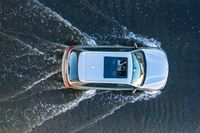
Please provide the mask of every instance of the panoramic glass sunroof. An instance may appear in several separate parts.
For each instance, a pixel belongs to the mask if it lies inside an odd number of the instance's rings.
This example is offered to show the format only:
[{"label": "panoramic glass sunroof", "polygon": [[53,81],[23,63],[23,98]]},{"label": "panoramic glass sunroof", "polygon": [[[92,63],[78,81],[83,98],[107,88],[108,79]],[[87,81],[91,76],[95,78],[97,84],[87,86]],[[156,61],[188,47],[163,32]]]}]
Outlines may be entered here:
[{"label": "panoramic glass sunroof", "polygon": [[127,78],[128,63],[128,59],[125,57],[104,57],[104,78]]}]

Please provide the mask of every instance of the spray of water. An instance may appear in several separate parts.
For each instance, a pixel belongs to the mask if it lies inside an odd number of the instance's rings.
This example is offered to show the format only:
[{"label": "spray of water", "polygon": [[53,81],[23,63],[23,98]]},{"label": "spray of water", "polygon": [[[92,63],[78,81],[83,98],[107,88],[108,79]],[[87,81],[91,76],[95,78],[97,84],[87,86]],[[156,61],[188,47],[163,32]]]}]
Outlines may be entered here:
[{"label": "spray of water", "polygon": [[[73,133],[78,132],[84,129],[93,125],[99,121],[100,121],[107,117],[111,115],[116,111],[123,107],[124,106],[128,103],[135,103],[136,101],[147,100],[154,98],[161,94],[161,91],[155,91],[151,92],[144,92],[139,94],[135,94],[135,93],[132,95],[127,96],[117,95],[112,95],[109,100],[110,103],[104,103],[103,107],[104,106],[109,106],[109,104],[115,105],[113,107],[104,114],[101,115],[97,118],[93,120],[88,123],[84,124],[80,127],[73,131]],[[108,98],[103,99],[105,100]]]},{"label": "spray of water", "polygon": [[57,105],[42,104],[42,107],[46,109],[46,113],[41,114],[38,119],[36,123],[35,124],[30,126],[28,130],[25,132],[29,132],[34,128],[38,126],[41,126],[44,122],[54,118],[55,117],[61,114],[62,113],[67,112],[65,111],[70,110],[78,106],[80,102],[84,102],[83,101],[92,97],[95,96],[96,92],[95,90],[89,90],[85,92],[81,95],[82,96],[76,98],[75,100],[71,101],[70,102],[65,104]]}]

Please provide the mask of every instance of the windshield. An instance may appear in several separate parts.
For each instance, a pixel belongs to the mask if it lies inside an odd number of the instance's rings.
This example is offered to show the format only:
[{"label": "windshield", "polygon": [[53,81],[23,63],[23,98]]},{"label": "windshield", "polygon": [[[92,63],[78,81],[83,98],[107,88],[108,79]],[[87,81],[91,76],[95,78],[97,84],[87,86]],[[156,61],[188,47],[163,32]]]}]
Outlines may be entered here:
[{"label": "windshield", "polygon": [[131,84],[134,86],[141,86],[143,83],[145,75],[145,70],[144,72],[145,68],[145,64],[144,53],[141,51],[135,51],[137,52],[133,52],[132,54],[133,70]]}]

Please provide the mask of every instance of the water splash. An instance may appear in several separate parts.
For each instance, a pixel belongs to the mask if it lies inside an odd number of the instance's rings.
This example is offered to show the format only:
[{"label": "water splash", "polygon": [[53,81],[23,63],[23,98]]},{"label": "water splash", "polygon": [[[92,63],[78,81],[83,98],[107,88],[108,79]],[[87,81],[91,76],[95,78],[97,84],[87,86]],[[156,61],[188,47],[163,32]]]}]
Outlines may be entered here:
[{"label": "water splash", "polygon": [[161,43],[158,41],[152,38],[149,39],[145,37],[138,34],[134,34],[133,32],[124,32],[124,36],[123,34],[122,37],[129,40],[135,40],[140,43],[144,44],[145,46],[152,47],[161,47]]},{"label": "water splash", "polygon": [[[108,101],[110,101],[109,105],[110,104],[116,105],[114,106],[104,114],[97,118],[91,121],[90,122],[83,125],[77,129],[73,131],[73,133],[78,132],[93,125],[99,121],[100,121],[111,115],[116,111],[123,107],[124,106],[128,103],[135,103],[137,101],[145,100],[149,100],[156,97],[161,94],[161,91],[157,91],[149,92],[145,91],[145,92],[139,94],[135,94],[135,92],[133,95],[127,96],[118,95],[114,95],[109,98],[112,98]],[[108,106],[107,104],[106,106]]]},{"label": "water splash", "polygon": [[148,38],[138,34],[134,34],[134,33],[127,30],[125,30],[121,33],[118,33],[114,31],[113,32],[112,34],[103,35],[97,34],[92,35],[94,36],[96,40],[104,44],[104,45],[106,44],[111,45],[115,44],[113,45],[130,45],[134,47],[135,47],[135,44],[139,46],[140,47],[151,47],[160,48],[161,46],[161,42],[158,41],[153,38]]},{"label": "water splash", "polygon": [[16,38],[16,39],[19,43],[20,44],[24,45],[25,46],[31,50],[32,50],[41,55],[44,55],[44,53],[40,51],[36,48],[34,48],[30,45],[26,43],[25,43],[20,40]]},{"label": "water splash", "polygon": [[42,114],[38,120],[35,124],[30,126],[28,130],[25,132],[31,132],[33,128],[38,127],[36,126],[41,126],[44,122],[54,118],[55,117],[61,114],[62,113],[67,112],[65,111],[70,110],[78,106],[80,102],[84,102],[83,101],[88,99],[92,97],[96,94],[96,91],[94,90],[90,90],[86,91],[79,97],[74,100],[69,102],[69,103],[58,105],[44,104],[46,105],[42,104],[42,107],[46,109],[46,113]]},{"label": "water splash", "polygon": [[86,40],[86,44],[90,46],[97,46],[97,45],[94,39],[90,38],[87,38]]},{"label": "water splash", "polygon": [[[34,86],[45,80],[46,80],[59,72],[61,71],[59,70],[57,70],[57,71],[49,73],[49,74],[42,78],[34,82],[30,85],[26,86],[28,87],[23,87],[26,88],[24,91],[20,92],[20,94],[25,92],[32,88]],[[19,94],[18,93],[18,95],[19,95]]]},{"label": "water splash", "polygon": [[0,102],[3,102],[17,97],[26,92],[36,85],[45,80],[46,80],[59,72],[61,71],[59,70],[57,70],[57,71],[49,73],[50,74],[44,75],[46,76],[36,81],[29,85],[24,87],[25,89],[22,91],[21,91],[14,95],[7,98],[5,98],[2,100]]},{"label": "water splash", "polygon": [[[127,29],[127,27],[121,24],[113,17],[111,17],[104,13],[96,7],[91,5],[89,1],[85,0],[83,0],[82,3],[85,6],[92,12],[101,17],[103,17],[101,18],[106,20],[104,21],[111,23],[112,25],[108,28],[112,28],[112,33],[110,34],[106,34],[104,35],[96,33],[93,36],[99,41],[104,41],[104,43],[107,43],[108,40],[109,45],[112,45],[112,41],[114,43],[123,43],[124,41],[128,42],[127,41],[131,42],[130,41],[134,43],[135,42],[139,43],[144,46],[153,47],[161,47],[161,43],[153,38],[148,38],[143,36],[139,34],[136,34],[131,31]],[[118,44],[121,45],[123,44]],[[120,40],[122,41],[119,41]]]}]

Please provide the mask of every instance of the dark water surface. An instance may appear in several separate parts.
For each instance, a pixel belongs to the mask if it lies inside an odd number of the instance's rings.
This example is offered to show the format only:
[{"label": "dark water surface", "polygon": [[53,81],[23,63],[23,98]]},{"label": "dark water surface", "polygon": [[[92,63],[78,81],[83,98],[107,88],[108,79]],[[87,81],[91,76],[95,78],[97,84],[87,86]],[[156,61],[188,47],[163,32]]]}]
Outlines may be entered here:
[{"label": "dark water surface", "polygon": [[[54,1],[44,0],[0,0],[0,133],[15,132],[52,133],[59,132],[64,133],[68,132],[93,133],[111,133],[173,133],[177,132],[188,133],[200,133],[200,13],[200,2],[193,0],[174,1],[174,0],[163,1],[152,0],[148,1],[142,0],[103,0],[99,1],[89,0],[58,0]],[[150,93],[144,92],[133,94],[130,92],[122,92],[100,91],[91,90],[83,92],[76,92],[64,87],[61,75],[61,60],[62,52],[67,46],[76,44],[83,45],[125,45],[134,46],[135,42],[146,46],[157,47],[161,47],[166,51],[169,62],[169,76],[167,84],[164,90]]]}]

